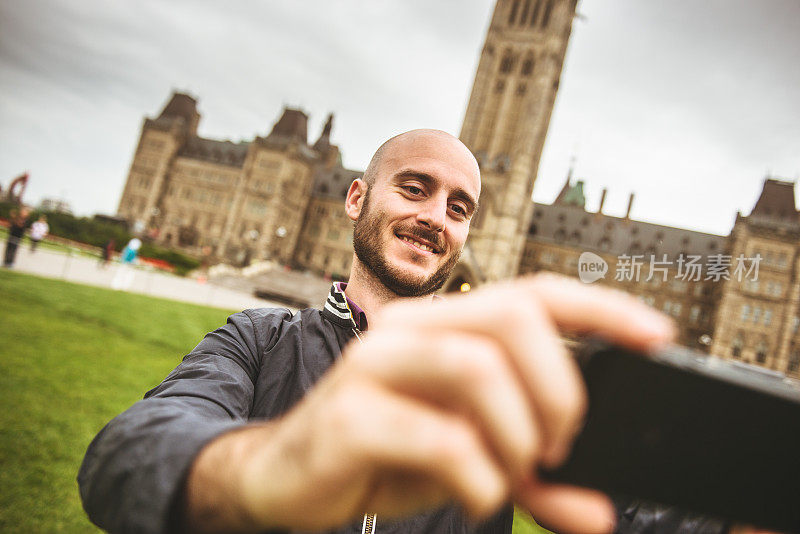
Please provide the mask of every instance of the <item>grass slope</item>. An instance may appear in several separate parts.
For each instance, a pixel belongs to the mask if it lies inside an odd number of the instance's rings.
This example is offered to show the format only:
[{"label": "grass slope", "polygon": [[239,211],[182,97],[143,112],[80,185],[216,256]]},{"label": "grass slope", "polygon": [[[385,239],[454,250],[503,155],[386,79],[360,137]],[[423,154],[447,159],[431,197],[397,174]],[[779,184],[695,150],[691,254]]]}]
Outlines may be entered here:
[{"label": "grass slope", "polygon": [[[229,311],[80,285],[0,270],[0,489],[0,532],[33,533],[96,532],[81,508],[75,478],[86,447],[106,422],[141,398],[145,391],[156,385],[207,332],[224,323]],[[517,514],[514,527],[515,534],[545,532]]]},{"label": "grass slope", "polygon": [[0,532],[90,532],[95,530],[85,517],[80,504],[75,479],[83,454],[91,439],[107,421],[142,397],[145,391],[157,384],[206,333],[223,323],[231,312],[9,272],[0,270],[0,455]]}]

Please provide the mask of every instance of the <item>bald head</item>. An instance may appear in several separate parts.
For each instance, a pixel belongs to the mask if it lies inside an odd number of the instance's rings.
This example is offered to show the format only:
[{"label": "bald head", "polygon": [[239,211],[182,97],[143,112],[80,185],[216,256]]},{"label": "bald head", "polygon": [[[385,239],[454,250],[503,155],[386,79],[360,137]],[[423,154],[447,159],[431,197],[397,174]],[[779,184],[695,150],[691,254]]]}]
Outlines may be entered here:
[{"label": "bald head", "polygon": [[465,174],[474,175],[480,184],[480,172],[478,164],[472,153],[459,139],[444,131],[432,129],[417,129],[396,135],[385,142],[376,150],[365,171],[362,178],[369,187],[373,185],[380,173],[381,168],[384,162],[390,159],[401,157],[434,155],[439,158],[446,158],[455,165],[463,169]]},{"label": "bald head", "polygon": [[353,237],[355,257],[351,279],[358,279],[359,274],[378,283],[397,296],[416,297],[429,295],[442,287],[459,258],[468,237],[470,221],[477,209],[481,188],[479,166],[469,149],[454,136],[438,130],[414,130],[391,138],[377,150],[362,178],[353,181],[348,192],[344,210],[355,223]]}]

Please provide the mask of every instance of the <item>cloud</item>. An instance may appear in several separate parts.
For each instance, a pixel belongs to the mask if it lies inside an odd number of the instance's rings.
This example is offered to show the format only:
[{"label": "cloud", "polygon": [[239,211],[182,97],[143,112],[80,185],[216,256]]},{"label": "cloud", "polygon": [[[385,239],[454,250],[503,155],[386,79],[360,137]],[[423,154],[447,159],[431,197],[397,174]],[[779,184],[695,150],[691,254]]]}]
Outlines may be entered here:
[{"label": "cloud", "polygon": [[[0,4],[0,184],[26,169],[33,171],[26,199],[64,195],[80,213],[115,211],[144,115],[156,115],[173,89],[189,91],[200,99],[201,135],[237,140],[267,134],[284,105],[303,107],[311,116],[310,137],[316,137],[329,111],[336,113],[333,137],[343,150],[345,165],[363,169],[375,147],[395,132],[427,125],[458,134],[493,5],[491,0],[465,3],[452,0],[293,2],[242,0],[226,3],[187,0],[130,2],[30,0]],[[635,217],[727,234],[736,210],[750,211],[766,169],[790,178],[800,172],[798,157],[800,106],[797,102],[800,5],[794,0],[755,3],[744,0],[673,1],[583,0],[578,7],[587,19],[576,21],[534,196],[549,203],[563,183],[570,157],[578,154],[576,173],[586,179],[590,205],[598,200],[600,187],[609,186],[608,211],[624,212],[629,191],[636,191]]]}]

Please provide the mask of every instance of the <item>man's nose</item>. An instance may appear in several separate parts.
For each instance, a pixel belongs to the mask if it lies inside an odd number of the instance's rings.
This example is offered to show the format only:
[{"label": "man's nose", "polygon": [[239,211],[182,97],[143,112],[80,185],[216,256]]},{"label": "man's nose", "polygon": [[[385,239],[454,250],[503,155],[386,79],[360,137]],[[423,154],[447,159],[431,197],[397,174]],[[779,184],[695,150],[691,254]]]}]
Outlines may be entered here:
[{"label": "man's nose", "polygon": [[417,217],[417,221],[422,225],[427,227],[436,232],[442,232],[445,228],[447,205],[446,199],[442,199],[430,198],[425,202],[423,207]]}]

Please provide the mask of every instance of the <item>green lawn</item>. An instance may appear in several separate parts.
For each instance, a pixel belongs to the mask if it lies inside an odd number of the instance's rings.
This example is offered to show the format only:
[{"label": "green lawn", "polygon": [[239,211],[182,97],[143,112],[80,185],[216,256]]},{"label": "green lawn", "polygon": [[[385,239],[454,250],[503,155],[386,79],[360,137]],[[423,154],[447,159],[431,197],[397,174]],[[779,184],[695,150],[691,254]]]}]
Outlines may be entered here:
[{"label": "green lawn", "polygon": [[[156,385],[207,332],[224,323],[229,311],[79,285],[0,270],[0,440],[0,533],[96,532],[81,509],[75,477],[87,445],[106,422],[142,397],[145,391]],[[518,517],[515,523],[515,534],[543,532]]]}]

